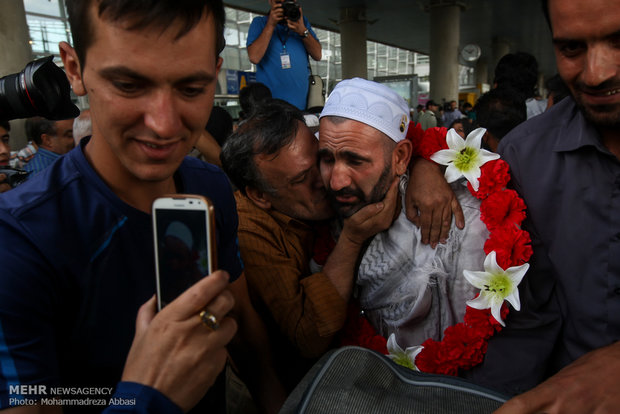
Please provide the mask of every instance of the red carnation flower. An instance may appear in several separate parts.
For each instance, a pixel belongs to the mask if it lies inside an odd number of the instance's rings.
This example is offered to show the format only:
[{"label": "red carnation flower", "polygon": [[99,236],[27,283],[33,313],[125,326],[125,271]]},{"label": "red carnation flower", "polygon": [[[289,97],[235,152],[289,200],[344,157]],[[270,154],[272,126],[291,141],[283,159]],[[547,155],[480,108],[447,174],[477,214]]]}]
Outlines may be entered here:
[{"label": "red carnation flower", "polygon": [[432,339],[428,339],[421,345],[425,348],[420,352],[416,358],[416,365],[421,371],[429,373],[436,373],[455,376],[458,374],[458,367],[453,360],[446,360],[440,355],[444,350],[441,342],[436,341]]},{"label": "red carnation flower", "polygon": [[415,123],[411,121],[408,128],[406,135],[406,139],[410,140],[413,144],[414,152],[417,153],[417,149],[424,136],[424,131],[419,123]]},{"label": "red carnation flower", "polygon": [[448,149],[448,146],[446,142],[447,129],[444,127],[433,127],[425,130],[422,138],[417,147],[416,155],[420,156],[428,160],[436,152],[444,149]]},{"label": "red carnation flower", "polygon": [[500,159],[496,159],[488,162],[481,166],[481,175],[479,179],[479,188],[476,193],[469,182],[467,184],[469,191],[476,197],[480,199],[484,199],[494,192],[504,189],[509,181],[510,181],[509,168],[508,164],[504,161]]},{"label": "red carnation flower", "polygon": [[[467,306],[464,319],[464,323],[479,336],[484,339],[488,339],[493,336],[495,332],[499,332],[502,328],[501,324],[495,320],[491,313],[491,309],[484,309],[480,310]],[[501,317],[504,321],[510,310],[505,302],[501,308]]]},{"label": "red carnation flower", "polygon": [[504,269],[514,266],[518,266],[526,263],[532,255],[531,239],[528,233],[514,226],[510,227],[503,227],[492,230],[489,238],[485,243],[484,248],[484,252],[488,255],[491,251],[495,251],[498,265]]},{"label": "red carnation flower", "polygon": [[497,228],[504,227],[512,227],[520,225],[525,217],[525,204],[514,190],[502,190],[489,195],[480,205],[481,219],[486,225],[489,230],[492,231]]},{"label": "red carnation flower", "polygon": [[462,323],[446,328],[443,342],[445,347],[449,349],[458,351],[458,355],[454,352],[442,354],[449,358],[457,357],[456,364],[462,369],[468,369],[480,363],[486,351],[487,341],[474,330]]}]

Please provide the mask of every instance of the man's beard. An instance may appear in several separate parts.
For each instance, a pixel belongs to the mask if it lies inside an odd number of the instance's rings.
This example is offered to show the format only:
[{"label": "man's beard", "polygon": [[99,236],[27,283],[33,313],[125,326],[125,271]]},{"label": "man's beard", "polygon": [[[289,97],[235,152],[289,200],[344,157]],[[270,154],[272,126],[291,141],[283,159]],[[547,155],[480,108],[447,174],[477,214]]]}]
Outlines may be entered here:
[{"label": "man's beard", "polygon": [[583,112],[586,119],[597,127],[608,128],[615,128],[620,127],[620,105],[612,105],[586,106],[581,103],[582,102],[577,101],[578,106]]},{"label": "man's beard", "polygon": [[[608,128],[613,127],[615,128],[620,126],[620,104],[586,105],[582,96],[583,92],[579,84],[576,84],[572,93],[577,105],[582,111],[587,120],[597,127]],[[597,88],[598,89],[604,90],[615,89],[607,84],[604,84]]]},{"label": "man's beard", "polygon": [[[387,192],[394,177],[392,171],[390,162],[386,162],[386,165],[373,189],[368,197],[361,190],[348,187],[342,189],[335,192],[329,189],[328,194],[333,205],[340,216],[344,218],[348,218],[367,205],[375,203],[384,199]],[[335,198],[339,196],[354,196],[358,199],[358,203],[340,203]]]}]

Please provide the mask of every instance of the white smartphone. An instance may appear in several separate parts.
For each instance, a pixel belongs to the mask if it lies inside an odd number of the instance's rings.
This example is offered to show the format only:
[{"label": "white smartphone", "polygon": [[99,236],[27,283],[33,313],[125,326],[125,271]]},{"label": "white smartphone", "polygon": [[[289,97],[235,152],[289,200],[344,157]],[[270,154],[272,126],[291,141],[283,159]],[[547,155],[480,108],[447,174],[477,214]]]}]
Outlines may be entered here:
[{"label": "white smartphone", "polygon": [[212,202],[204,196],[182,194],[176,194],[157,198],[152,205],[152,219],[154,242],[156,273],[157,305],[160,310],[187,289],[203,277],[211,273],[217,268],[216,258],[214,210]]}]

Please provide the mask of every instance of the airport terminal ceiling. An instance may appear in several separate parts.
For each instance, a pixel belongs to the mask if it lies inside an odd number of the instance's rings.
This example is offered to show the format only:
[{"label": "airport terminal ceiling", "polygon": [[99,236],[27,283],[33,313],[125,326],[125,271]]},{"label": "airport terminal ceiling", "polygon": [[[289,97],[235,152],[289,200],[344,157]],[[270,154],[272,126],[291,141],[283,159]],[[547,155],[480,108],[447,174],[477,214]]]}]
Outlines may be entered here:
[{"label": "airport terminal ceiling", "polygon": [[[461,47],[467,44],[478,44],[482,50],[482,57],[486,57],[491,61],[493,39],[498,38],[508,42],[511,46],[511,51],[523,51],[531,53],[538,59],[541,71],[546,77],[555,74],[555,62],[551,45],[549,29],[542,13],[539,0],[463,0],[459,2],[465,6],[461,13],[460,42]],[[425,10],[431,0],[298,0],[306,15],[314,26],[338,32],[338,22],[341,7],[366,7],[366,18],[369,22],[367,29],[367,39],[425,54],[430,54],[430,13]],[[268,0],[224,0],[227,6],[265,14],[269,9]],[[447,0],[435,0],[434,2],[451,3]]]}]

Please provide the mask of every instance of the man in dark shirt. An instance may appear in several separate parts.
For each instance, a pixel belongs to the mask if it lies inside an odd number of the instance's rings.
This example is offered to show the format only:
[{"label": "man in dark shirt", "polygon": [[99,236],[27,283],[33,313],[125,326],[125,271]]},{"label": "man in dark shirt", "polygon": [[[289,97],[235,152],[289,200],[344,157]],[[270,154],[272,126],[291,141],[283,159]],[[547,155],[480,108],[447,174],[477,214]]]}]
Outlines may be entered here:
[{"label": "man in dark shirt", "polygon": [[509,401],[496,413],[600,413],[617,412],[620,401],[618,386],[620,382],[620,222],[620,65],[619,31],[620,27],[620,1],[595,0],[586,3],[548,0],[545,4],[551,26],[559,74],[570,89],[572,95],[538,117],[517,127],[501,141],[499,151],[510,165],[514,184],[528,206],[528,219],[523,226],[531,233],[534,251],[529,272],[521,289],[522,311],[511,313],[505,330],[490,341],[484,364],[470,373],[472,379],[514,394],[534,388]]}]

